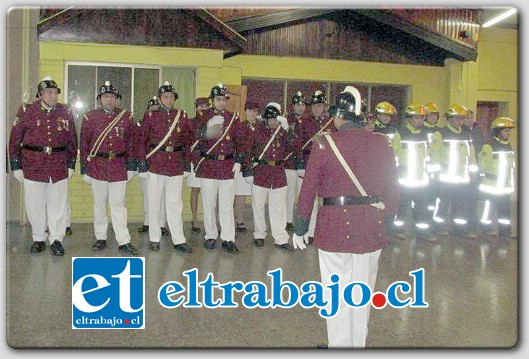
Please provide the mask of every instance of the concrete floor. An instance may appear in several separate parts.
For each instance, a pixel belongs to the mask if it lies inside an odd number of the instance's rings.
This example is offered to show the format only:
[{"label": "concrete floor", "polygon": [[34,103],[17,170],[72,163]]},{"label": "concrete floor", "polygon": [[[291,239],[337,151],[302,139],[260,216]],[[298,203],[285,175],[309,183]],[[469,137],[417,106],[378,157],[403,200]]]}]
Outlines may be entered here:
[{"label": "concrete floor", "polygon": [[[167,236],[162,239],[160,252],[153,252],[148,250],[148,235],[138,233],[139,222],[129,224],[133,244],[137,246],[145,260],[145,330],[72,330],[71,273],[71,257],[120,256],[111,232],[107,249],[102,252],[92,252],[93,228],[91,224],[72,224],[73,235],[64,240],[65,257],[52,256],[48,243],[45,253],[30,255],[31,227],[8,224],[6,230],[7,264],[7,321],[6,332],[7,344],[14,348],[315,348],[317,344],[326,342],[326,327],[316,308],[307,309],[297,306],[291,309],[248,309],[242,306],[234,309],[167,309],[158,304],[157,291],[165,281],[175,280],[186,283],[182,272],[197,267],[201,278],[212,272],[219,283],[238,280],[245,282],[258,280],[269,284],[267,271],[282,267],[285,280],[291,280],[299,285],[307,281],[320,279],[316,249],[311,246],[305,251],[286,252],[275,248],[270,237],[261,249],[252,244],[251,222],[247,222],[248,231],[237,236],[240,253],[233,255],[220,249],[208,250],[202,247],[203,235],[191,232],[189,223],[184,223],[188,243],[195,249],[192,254],[175,253]],[[518,239],[484,237],[474,240],[448,235],[434,243],[409,239],[391,239],[391,244],[382,251],[376,290],[385,290],[390,283],[398,280],[411,282],[410,271],[424,267],[426,279],[425,299],[430,305],[425,309],[395,309],[388,306],[380,310],[372,309],[367,348],[513,348],[519,340],[518,265]]]}]

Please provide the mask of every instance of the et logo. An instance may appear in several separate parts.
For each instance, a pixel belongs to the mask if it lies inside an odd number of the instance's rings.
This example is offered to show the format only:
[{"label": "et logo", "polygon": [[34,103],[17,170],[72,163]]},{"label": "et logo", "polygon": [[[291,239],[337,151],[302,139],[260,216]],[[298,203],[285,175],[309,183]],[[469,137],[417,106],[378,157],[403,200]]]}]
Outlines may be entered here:
[{"label": "et logo", "polygon": [[144,329],[145,301],[145,279],[144,272],[145,266],[143,257],[126,258],[118,257],[73,257],[72,262],[72,329]]}]

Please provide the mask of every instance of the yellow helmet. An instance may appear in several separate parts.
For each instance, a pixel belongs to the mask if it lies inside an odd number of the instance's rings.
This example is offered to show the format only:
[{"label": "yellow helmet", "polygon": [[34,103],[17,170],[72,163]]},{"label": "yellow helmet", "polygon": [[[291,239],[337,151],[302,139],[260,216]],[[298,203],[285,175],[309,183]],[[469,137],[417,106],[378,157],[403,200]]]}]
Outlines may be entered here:
[{"label": "yellow helmet", "polygon": [[425,107],[421,105],[416,103],[411,103],[405,110],[405,115],[406,117],[410,117],[415,115],[426,116],[427,112],[426,108]]},{"label": "yellow helmet", "polygon": [[428,114],[439,114],[440,112],[436,104],[432,103],[429,103],[424,106],[425,107]]},{"label": "yellow helmet", "polygon": [[377,104],[375,108],[376,113],[382,114],[395,115],[397,114],[397,112],[394,106],[388,102],[386,102],[385,101]]},{"label": "yellow helmet", "polygon": [[448,109],[445,115],[445,116],[449,117],[462,116],[467,116],[469,115],[469,111],[465,106],[458,104],[452,104]]},{"label": "yellow helmet", "polygon": [[514,128],[515,126],[514,121],[508,117],[498,117],[491,122],[490,128],[495,129]]}]

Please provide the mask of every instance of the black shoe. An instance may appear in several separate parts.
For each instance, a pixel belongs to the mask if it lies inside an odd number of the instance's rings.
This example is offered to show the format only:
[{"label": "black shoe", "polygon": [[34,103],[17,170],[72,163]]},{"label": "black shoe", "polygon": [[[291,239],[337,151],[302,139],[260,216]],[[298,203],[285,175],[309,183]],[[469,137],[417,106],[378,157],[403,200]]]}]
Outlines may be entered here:
[{"label": "black shoe", "polygon": [[192,231],[195,232],[201,232],[201,231],[200,227],[195,227],[193,223],[192,225]]},{"label": "black shoe", "polygon": [[258,247],[260,247],[264,246],[264,239],[260,238],[256,239],[254,239],[254,245]]},{"label": "black shoe", "polygon": [[308,244],[312,244],[314,239],[314,237],[310,237],[309,235],[308,240]]},{"label": "black shoe", "polygon": [[39,253],[45,250],[46,246],[44,241],[34,241],[30,249],[30,253]]},{"label": "black shoe", "polygon": [[165,227],[161,227],[161,234],[162,236],[166,236],[170,233],[169,232]]},{"label": "black shoe", "polygon": [[160,247],[160,246],[159,242],[149,242],[149,249],[153,251],[159,251]]},{"label": "black shoe", "polygon": [[292,233],[294,231],[294,227],[292,223],[287,223],[286,228],[284,229],[288,230],[286,231]]},{"label": "black shoe", "polygon": [[183,243],[175,245],[174,244],[174,249],[178,252],[189,253],[193,252],[192,251],[191,247],[186,244],[188,243]]},{"label": "black shoe", "polygon": [[66,235],[72,235],[73,231],[72,233],[71,227],[66,227]]},{"label": "black shoe", "polygon": [[285,243],[280,245],[276,244],[275,245],[276,248],[288,251],[293,251],[294,249],[289,243]]},{"label": "black shoe", "polygon": [[106,248],[106,240],[96,240],[92,248],[93,251],[100,251]]},{"label": "black shoe", "polygon": [[324,343],[321,343],[317,345],[317,349],[328,349],[328,345]]},{"label": "black shoe", "polygon": [[223,241],[222,244],[222,248],[226,250],[227,252],[232,253],[238,253],[239,251],[239,250],[236,245],[233,241]]},{"label": "black shoe", "polygon": [[123,253],[129,253],[133,255],[138,255],[139,253],[138,249],[137,249],[130,243],[129,243],[119,246],[119,251]]},{"label": "black shoe", "polygon": [[148,232],[149,230],[149,225],[142,225],[142,227],[138,228],[138,232],[141,233]]},{"label": "black shoe", "polygon": [[207,239],[204,244],[203,246],[208,249],[214,249],[216,244],[216,240],[214,239]]},{"label": "black shoe", "polygon": [[51,244],[50,248],[52,252],[53,255],[59,256],[63,256],[64,254],[64,249],[61,242],[57,240],[56,240]]},{"label": "black shoe", "polygon": [[246,232],[247,230],[244,224],[245,223],[237,223],[237,232]]}]

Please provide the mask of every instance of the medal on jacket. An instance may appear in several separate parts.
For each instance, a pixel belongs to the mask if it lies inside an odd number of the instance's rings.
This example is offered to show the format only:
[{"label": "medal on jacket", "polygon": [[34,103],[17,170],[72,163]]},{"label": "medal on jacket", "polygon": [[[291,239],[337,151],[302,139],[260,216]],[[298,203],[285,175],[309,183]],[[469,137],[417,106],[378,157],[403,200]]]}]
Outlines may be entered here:
[{"label": "medal on jacket", "polygon": [[225,138],[227,138],[225,139],[229,141],[231,138],[228,134]]},{"label": "medal on jacket", "polygon": [[39,127],[41,123],[39,118],[38,120],[37,118],[36,125]]},{"label": "medal on jacket", "polygon": [[181,132],[180,127],[177,127],[176,131],[179,133]]}]

